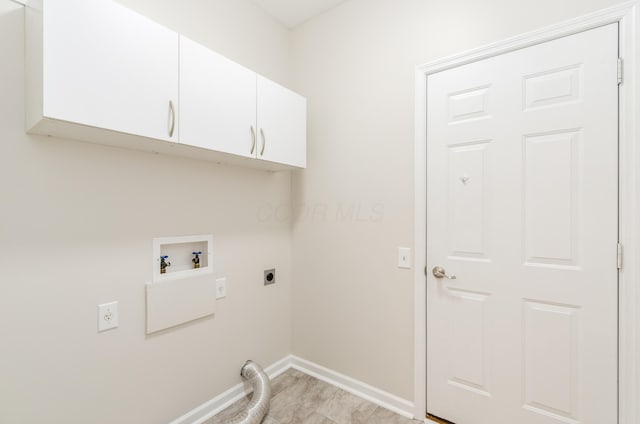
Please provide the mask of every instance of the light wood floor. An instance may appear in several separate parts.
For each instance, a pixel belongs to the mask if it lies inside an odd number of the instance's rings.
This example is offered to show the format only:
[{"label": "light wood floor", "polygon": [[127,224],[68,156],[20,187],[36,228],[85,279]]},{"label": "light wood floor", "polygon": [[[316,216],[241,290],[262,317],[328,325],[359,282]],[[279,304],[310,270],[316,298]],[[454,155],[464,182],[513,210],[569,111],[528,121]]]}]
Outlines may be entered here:
[{"label": "light wood floor", "polygon": [[[353,395],[345,391],[295,370],[291,369],[272,381],[272,397],[269,412],[261,424],[418,424],[422,421],[410,420]],[[249,401],[249,397],[240,400],[203,424],[223,424],[232,418],[239,412],[243,410]]]}]

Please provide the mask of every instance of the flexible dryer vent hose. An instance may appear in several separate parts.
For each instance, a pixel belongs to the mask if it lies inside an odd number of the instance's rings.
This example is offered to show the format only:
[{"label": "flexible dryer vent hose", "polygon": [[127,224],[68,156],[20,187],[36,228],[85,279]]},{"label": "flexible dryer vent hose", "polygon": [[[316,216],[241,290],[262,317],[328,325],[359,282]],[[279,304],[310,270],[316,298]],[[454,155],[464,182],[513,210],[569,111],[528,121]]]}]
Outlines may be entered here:
[{"label": "flexible dryer vent hose", "polygon": [[234,417],[226,424],[260,424],[262,420],[269,410],[271,395],[271,386],[269,378],[260,365],[252,361],[247,361],[241,370],[241,376],[248,381],[253,389],[253,394],[250,402],[245,410]]}]

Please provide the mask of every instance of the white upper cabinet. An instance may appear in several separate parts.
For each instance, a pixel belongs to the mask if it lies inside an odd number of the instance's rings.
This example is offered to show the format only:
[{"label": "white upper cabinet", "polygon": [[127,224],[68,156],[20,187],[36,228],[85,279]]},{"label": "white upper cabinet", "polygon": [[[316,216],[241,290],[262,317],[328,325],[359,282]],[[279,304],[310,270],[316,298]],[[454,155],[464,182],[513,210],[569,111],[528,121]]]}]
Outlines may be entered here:
[{"label": "white upper cabinet", "polygon": [[41,59],[40,70],[29,69],[30,96],[41,97],[29,110],[28,125],[33,128],[43,117],[167,141],[178,141],[178,34],[110,0],[45,0],[40,5],[34,1],[28,5],[27,32],[30,66]]},{"label": "white upper cabinet", "polygon": [[299,95],[259,75],[257,81],[257,101],[258,130],[257,157],[262,160],[289,165],[302,168],[306,167],[306,99]]},{"label": "white upper cabinet", "polygon": [[246,157],[256,157],[256,73],[234,62],[181,35],[180,40],[180,141],[185,144]]},{"label": "white upper cabinet", "polygon": [[213,161],[271,170],[283,170],[306,167],[306,101],[303,97],[160,25],[112,0],[29,0],[26,9],[26,132]]}]

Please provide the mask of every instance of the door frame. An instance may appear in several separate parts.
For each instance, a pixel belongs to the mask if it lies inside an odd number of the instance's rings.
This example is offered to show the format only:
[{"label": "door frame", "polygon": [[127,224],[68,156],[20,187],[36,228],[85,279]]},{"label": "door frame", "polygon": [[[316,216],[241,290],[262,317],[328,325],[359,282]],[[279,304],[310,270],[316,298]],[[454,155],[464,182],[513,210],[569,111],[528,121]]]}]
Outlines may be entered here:
[{"label": "door frame", "polygon": [[415,93],[414,244],[414,417],[424,417],[427,411],[426,398],[426,314],[427,310],[426,293],[426,244],[427,240],[426,217],[426,177],[427,173],[426,154],[427,132],[427,77],[431,74],[560,38],[580,32],[613,23],[619,23],[619,55],[623,60],[624,81],[619,88],[619,239],[624,247],[624,262],[619,274],[618,408],[619,424],[634,424],[640,421],[640,403],[636,402],[640,394],[640,321],[640,289],[634,287],[640,276],[640,181],[640,151],[635,142],[640,134],[640,80],[638,60],[640,56],[637,52],[640,47],[640,0],[633,0],[557,24],[462,53],[417,66],[415,73]]}]

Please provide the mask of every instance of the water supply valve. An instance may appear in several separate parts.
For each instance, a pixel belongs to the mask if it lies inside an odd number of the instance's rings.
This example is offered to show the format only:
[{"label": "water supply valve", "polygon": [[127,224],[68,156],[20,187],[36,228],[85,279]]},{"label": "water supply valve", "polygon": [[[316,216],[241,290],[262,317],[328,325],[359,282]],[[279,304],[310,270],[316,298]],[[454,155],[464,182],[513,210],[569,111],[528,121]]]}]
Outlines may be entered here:
[{"label": "water supply valve", "polygon": [[169,255],[164,255],[160,257],[160,272],[161,274],[165,274],[166,272],[166,268],[169,266],[171,266],[171,264],[168,260],[167,262],[168,256]]},{"label": "water supply valve", "polygon": [[191,253],[195,256],[194,257],[192,260],[194,269],[196,269],[200,268],[200,260],[199,255],[203,254],[202,253],[201,251],[195,251]]}]

